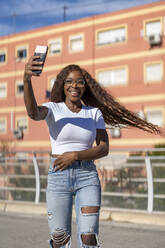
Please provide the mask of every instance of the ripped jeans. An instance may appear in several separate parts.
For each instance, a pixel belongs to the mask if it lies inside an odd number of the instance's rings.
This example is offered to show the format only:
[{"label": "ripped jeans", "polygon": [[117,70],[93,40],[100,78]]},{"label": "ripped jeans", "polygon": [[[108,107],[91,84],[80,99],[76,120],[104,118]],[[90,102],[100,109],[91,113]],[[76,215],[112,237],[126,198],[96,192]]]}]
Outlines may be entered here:
[{"label": "ripped jeans", "polygon": [[[72,212],[73,196],[75,200],[76,221],[77,225],[77,232],[78,248],[93,248],[100,247],[98,239],[99,225],[99,211],[101,203],[101,188],[100,183],[97,172],[96,167],[92,161],[76,161],[66,169],[62,171],[55,171],[52,167],[55,158],[52,159],[50,167],[48,174],[48,181],[46,197],[47,198],[48,220],[49,227],[51,235],[50,247],[53,247],[52,243],[56,243],[57,247],[67,248],[71,248],[71,232]],[[90,238],[92,237],[93,239],[92,244]]]}]

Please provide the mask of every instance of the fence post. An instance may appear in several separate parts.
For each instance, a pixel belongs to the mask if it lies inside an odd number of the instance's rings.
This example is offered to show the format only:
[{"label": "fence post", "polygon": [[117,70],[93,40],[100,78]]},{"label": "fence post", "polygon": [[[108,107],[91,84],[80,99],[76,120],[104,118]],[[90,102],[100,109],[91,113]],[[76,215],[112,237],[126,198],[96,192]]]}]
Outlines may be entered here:
[{"label": "fence post", "polygon": [[35,173],[36,190],[35,195],[35,203],[37,204],[39,203],[40,195],[40,179],[39,170],[37,162],[36,154],[34,152],[33,157],[33,162]]},{"label": "fence post", "polygon": [[150,157],[146,156],[145,159],[146,168],[147,172],[147,176],[148,192],[148,209],[147,209],[150,214],[153,210],[153,201],[154,197],[153,188],[153,179],[152,170],[151,161]]}]

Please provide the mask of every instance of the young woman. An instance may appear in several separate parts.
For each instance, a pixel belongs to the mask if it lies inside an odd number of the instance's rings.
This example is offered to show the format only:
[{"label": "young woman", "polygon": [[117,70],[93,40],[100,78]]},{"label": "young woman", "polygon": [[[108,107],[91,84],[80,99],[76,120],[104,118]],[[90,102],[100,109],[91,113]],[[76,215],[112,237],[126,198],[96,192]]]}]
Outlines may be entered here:
[{"label": "young woman", "polygon": [[158,127],[138,117],[138,116],[121,105],[94,80],[87,71],[76,65],[70,65],[66,67],[58,74],[51,93],[51,101],[46,103],[38,107],[33,91],[31,81],[31,77],[36,75],[35,71],[41,68],[37,66],[42,66],[42,62],[36,62],[36,56],[32,56],[29,60],[25,67],[24,78],[24,100],[28,115],[34,120],[46,120],[49,130],[52,149],[52,158],[50,168],[48,174],[47,199],[48,219],[51,235],[50,246],[54,248],[63,247],[71,247],[71,223],[73,196],[75,197],[75,204],[77,227],[78,247],[101,247],[98,240],[99,224],[99,213],[101,201],[101,190],[100,183],[95,165],[92,161],[107,155],[109,151],[108,135],[105,129],[104,121],[112,126],[125,125],[139,128],[150,133],[161,133]]}]

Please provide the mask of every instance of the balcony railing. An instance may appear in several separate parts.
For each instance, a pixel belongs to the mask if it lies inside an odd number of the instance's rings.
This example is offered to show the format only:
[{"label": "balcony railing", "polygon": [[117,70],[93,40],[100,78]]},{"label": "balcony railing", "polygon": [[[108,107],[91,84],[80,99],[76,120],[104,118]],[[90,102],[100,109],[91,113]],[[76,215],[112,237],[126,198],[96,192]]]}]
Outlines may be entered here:
[{"label": "balcony railing", "polygon": [[[107,157],[95,161],[102,187],[102,206],[107,208],[143,210],[148,212],[159,211],[165,211],[165,156],[160,154],[165,154],[165,149],[158,148],[160,149],[150,149],[137,150],[133,149],[127,150],[112,150]],[[33,202],[37,204],[46,201],[47,173],[50,161],[50,156],[49,152],[34,152],[22,152],[22,156],[20,158],[20,153],[1,153],[0,160],[0,200],[9,201],[24,201]]]}]

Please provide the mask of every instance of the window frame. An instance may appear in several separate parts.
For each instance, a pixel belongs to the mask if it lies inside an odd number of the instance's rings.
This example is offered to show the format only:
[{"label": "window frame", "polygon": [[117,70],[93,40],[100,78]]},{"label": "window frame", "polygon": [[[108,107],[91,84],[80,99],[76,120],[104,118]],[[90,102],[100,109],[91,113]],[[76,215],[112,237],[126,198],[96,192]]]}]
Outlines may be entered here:
[{"label": "window frame", "polygon": [[[48,56],[51,57],[57,56],[61,55],[63,46],[62,41],[62,37],[57,37],[53,38],[49,40],[48,41],[48,49],[49,47],[48,52]],[[52,41],[60,41],[61,49],[59,53],[50,53],[50,46]]]},{"label": "window frame", "polygon": [[6,99],[7,97],[7,92],[8,94],[7,89],[7,82],[0,82],[0,86],[3,85],[5,86],[5,93],[6,93],[4,97],[1,97],[0,95],[0,100]]},{"label": "window frame", "polygon": [[[84,33],[77,33],[69,35],[69,53],[76,53],[83,52],[85,49],[85,37]],[[77,37],[79,36],[82,37],[83,47],[82,49],[74,51],[75,50],[71,50],[71,44],[72,38]]]},{"label": "window frame", "polygon": [[143,20],[143,25],[144,35],[144,39],[148,41],[147,31],[146,26],[146,24],[158,21],[160,21],[161,25],[161,37],[163,34],[163,29],[164,31],[163,22],[163,17],[154,17],[156,18],[147,19]]},{"label": "window frame", "polygon": [[47,87],[48,91],[51,91],[53,89],[50,87],[51,81],[54,77],[55,80],[57,77],[57,75],[52,75],[48,77],[48,89]]},{"label": "window frame", "polygon": [[19,128],[18,125],[17,125],[19,120],[24,119],[26,120],[27,128],[26,130],[23,130],[23,133],[28,133],[29,129],[28,123],[28,119],[27,116],[16,116],[15,121],[15,128],[18,129]]},{"label": "window frame", "polygon": [[[143,75],[144,81],[145,84],[162,83],[163,82],[164,74],[163,66],[164,66],[163,60],[161,60],[157,61],[145,62],[143,66],[143,71],[144,77]],[[153,64],[160,64],[161,66],[162,71],[161,80],[152,80],[152,81],[147,79],[147,66],[151,65],[155,65]]]},{"label": "window frame", "polygon": [[4,62],[0,62],[0,66],[6,65],[7,63],[7,49],[5,48],[0,48],[0,54],[1,56],[4,52],[5,56],[5,61]]},{"label": "window frame", "polygon": [[[123,25],[119,25],[115,26],[117,25],[111,27],[101,28],[96,30],[95,36],[95,40],[96,48],[102,48],[104,47],[117,45],[126,44],[128,41],[128,25],[126,24],[121,24]],[[104,32],[112,30],[120,29],[121,28],[125,28],[125,34],[126,32],[125,40],[122,41],[122,40],[118,42],[114,42],[110,43],[110,42],[105,44],[103,43],[104,44],[99,44],[98,41],[98,36],[99,32]]]},{"label": "window frame", "polygon": [[[28,55],[29,51],[28,52],[29,48],[29,45],[27,44],[23,44],[21,45],[17,45],[15,48],[15,50],[16,62],[25,61],[28,59]],[[25,57],[22,58],[18,57],[18,50],[19,50],[23,49],[21,50],[26,49],[26,57],[24,58]]]},{"label": "window frame", "polygon": [[[29,157],[28,153],[24,152],[17,152],[15,156],[18,162],[23,162],[27,161],[27,160]],[[22,155],[24,156],[19,156]]]},{"label": "window frame", "polygon": [[0,121],[3,120],[4,120],[5,124],[5,131],[4,132],[0,132],[0,135],[6,134],[7,132],[7,117],[0,117]]},{"label": "window frame", "polygon": [[20,82],[22,82],[23,87],[24,85],[23,80],[16,80],[15,85],[15,96],[18,97],[23,97],[24,95],[24,90],[22,94],[18,93],[17,88]]},{"label": "window frame", "polygon": [[118,84],[114,85],[116,84],[112,85],[110,84],[108,85],[100,84],[107,88],[108,87],[124,87],[128,85],[129,76],[129,72],[128,65],[120,65],[122,66],[109,67],[103,68],[96,70],[96,78],[99,83],[100,83],[98,79],[98,76],[99,72],[110,71],[121,69],[126,69],[126,82],[123,84]]},{"label": "window frame", "polygon": [[150,112],[157,110],[157,111],[161,111],[162,113],[162,119],[163,125],[160,127],[164,127],[165,125],[165,107],[163,106],[155,106],[151,107],[144,107],[144,113],[147,121],[147,112],[151,111]]}]

